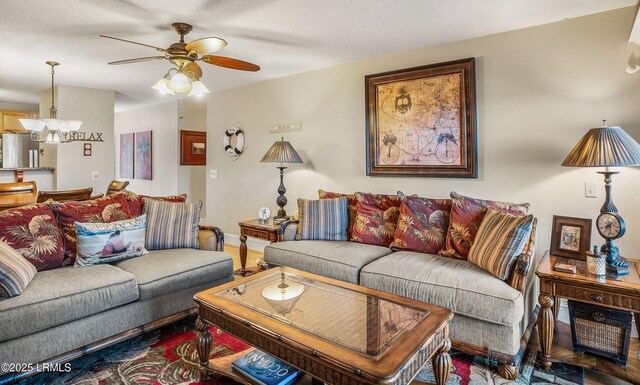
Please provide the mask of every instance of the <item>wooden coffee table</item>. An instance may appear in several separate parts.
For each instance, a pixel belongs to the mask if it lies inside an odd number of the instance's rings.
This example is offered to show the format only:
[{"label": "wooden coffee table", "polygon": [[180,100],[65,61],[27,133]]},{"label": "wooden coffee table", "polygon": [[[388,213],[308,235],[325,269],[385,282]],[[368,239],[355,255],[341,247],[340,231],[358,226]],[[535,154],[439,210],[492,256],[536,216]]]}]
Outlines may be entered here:
[{"label": "wooden coffee table", "polygon": [[427,361],[432,360],[437,384],[446,384],[450,371],[451,359],[448,353],[451,343],[448,337],[449,323],[454,314],[448,309],[285,267],[277,267],[196,294],[195,299],[198,304],[197,335],[196,341],[200,362],[200,372],[203,377],[223,375],[246,385],[253,382],[231,369],[231,362],[248,351],[217,359],[209,360],[212,337],[208,326],[213,325],[309,374],[299,381],[332,384],[369,384],[400,385],[410,383]]}]

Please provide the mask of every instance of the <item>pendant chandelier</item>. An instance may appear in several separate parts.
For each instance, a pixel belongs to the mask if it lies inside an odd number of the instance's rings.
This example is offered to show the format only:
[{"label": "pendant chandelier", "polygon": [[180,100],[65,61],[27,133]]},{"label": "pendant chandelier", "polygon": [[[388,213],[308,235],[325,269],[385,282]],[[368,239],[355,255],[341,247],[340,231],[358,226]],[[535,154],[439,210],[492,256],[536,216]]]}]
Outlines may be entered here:
[{"label": "pendant chandelier", "polygon": [[63,143],[68,143],[73,141],[71,133],[79,130],[83,122],[79,120],[62,120],[57,118],[57,110],[55,107],[54,81],[55,67],[60,64],[51,60],[45,63],[51,67],[51,103],[49,119],[19,119],[22,126],[30,133],[30,137],[32,141],[42,143],[50,143],[54,144]]}]

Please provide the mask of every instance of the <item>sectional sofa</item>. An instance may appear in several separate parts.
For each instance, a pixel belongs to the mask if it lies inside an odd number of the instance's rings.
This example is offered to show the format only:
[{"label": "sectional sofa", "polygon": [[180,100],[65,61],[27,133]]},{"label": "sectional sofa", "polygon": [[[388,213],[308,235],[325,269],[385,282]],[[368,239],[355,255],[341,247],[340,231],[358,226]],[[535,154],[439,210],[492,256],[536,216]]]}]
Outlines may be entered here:
[{"label": "sectional sofa", "polygon": [[11,383],[34,373],[25,365],[41,363],[65,363],[86,354],[167,324],[194,313],[193,295],[200,291],[233,280],[233,264],[231,256],[223,252],[224,236],[221,230],[215,227],[200,227],[199,237],[200,249],[184,249],[152,250],[146,255],[114,263],[80,267],[60,267],[38,272],[22,294],[9,298],[0,298],[0,362],[24,364],[23,372],[0,372],[0,384]]},{"label": "sectional sofa", "polygon": [[453,348],[476,355],[481,355],[498,362],[498,370],[501,376],[508,379],[516,379],[519,366],[532,330],[536,325],[539,308],[537,304],[537,282],[534,278],[536,219],[526,247],[513,266],[505,282],[468,261],[410,251],[394,251],[387,247],[348,241],[295,240],[297,221],[284,222],[279,229],[279,241],[265,247],[264,259],[267,264],[287,266],[332,278],[407,297],[449,308],[455,313],[450,329]]}]

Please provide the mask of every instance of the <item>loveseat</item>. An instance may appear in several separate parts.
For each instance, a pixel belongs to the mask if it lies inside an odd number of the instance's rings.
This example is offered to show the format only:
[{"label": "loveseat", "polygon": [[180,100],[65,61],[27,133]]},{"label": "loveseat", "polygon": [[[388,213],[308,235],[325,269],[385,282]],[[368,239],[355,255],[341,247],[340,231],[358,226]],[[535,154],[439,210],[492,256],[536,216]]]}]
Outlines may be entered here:
[{"label": "loveseat", "polygon": [[[211,287],[233,280],[233,264],[231,256],[223,252],[224,238],[222,231],[215,227],[200,227],[199,237],[200,249],[188,248],[161,250],[151,250],[145,255],[112,263],[80,267],[66,266],[39,271],[21,294],[10,298],[0,298],[0,363],[25,364],[21,372],[0,372],[0,384],[9,383],[34,373],[25,365],[41,363],[65,363],[86,354],[167,324],[194,313],[193,294]],[[8,235],[0,233],[0,238]]]},{"label": "loveseat", "polygon": [[516,379],[519,365],[538,315],[536,278],[534,280],[536,221],[533,217],[531,231],[523,251],[517,258],[511,268],[507,279],[503,281],[468,261],[451,258],[444,256],[411,251],[395,251],[387,247],[351,241],[295,240],[297,221],[286,221],[279,227],[279,241],[265,247],[264,260],[269,265],[283,265],[340,280],[446,307],[456,313],[449,327],[453,348],[475,355],[481,355],[498,362],[498,369],[501,376],[508,379]]}]

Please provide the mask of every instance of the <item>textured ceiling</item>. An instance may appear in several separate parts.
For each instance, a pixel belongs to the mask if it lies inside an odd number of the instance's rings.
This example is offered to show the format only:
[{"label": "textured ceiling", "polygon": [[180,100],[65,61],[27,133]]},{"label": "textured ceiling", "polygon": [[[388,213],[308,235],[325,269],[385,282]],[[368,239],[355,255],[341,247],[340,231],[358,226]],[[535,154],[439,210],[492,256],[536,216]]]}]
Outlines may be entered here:
[{"label": "textured ceiling", "polygon": [[158,54],[153,49],[100,38],[99,33],[166,47],[179,38],[168,26],[174,21],[193,23],[194,30],[186,40],[218,35],[230,43],[219,54],[257,63],[263,68],[257,74],[230,70],[203,64],[203,80],[211,92],[375,56],[543,24],[637,4],[637,0],[351,0],[15,0],[0,0],[0,102],[38,103],[38,91],[47,89],[50,81],[46,60],[60,61],[55,78],[58,84],[116,90],[116,111],[157,103],[177,97],[159,95],[149,88],[171,66],[166,60],[109,67],[106,62]]}]

